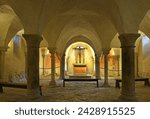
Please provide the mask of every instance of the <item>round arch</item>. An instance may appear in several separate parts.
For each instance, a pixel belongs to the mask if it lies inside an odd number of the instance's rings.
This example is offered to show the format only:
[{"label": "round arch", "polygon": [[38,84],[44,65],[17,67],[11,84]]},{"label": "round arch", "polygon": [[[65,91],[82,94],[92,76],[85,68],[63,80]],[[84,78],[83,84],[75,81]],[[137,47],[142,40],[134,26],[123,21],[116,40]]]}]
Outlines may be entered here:
[{"label": "round arch", "polygon": [[84,42],[88,44],[90,46],[91,46],[95,53],[95,54],[99,54],[100,52],[99,50],[99,53],[96,49],[96,47],[91,40],[86,37],[82,35],[77,35],[79,36],[76,36],[69,40],[64,47],[61,48],[62,51],[58,53],[60,53],[60,57],[61,56],[64,54],[65,54],[66,49],[72,44],[76,42]]},{"label": "round arch", "polygon": [[[22,34],[20,34],[21,31],[17,33],[10,41],[8,45],[9,49],[8,47],[7,52],[5,56],[6,56],[5,59],[5,70],[6,68],[5,72],[6,76],[10,77],[8,79],[8,80],[13,82],[20,81],[25,81],[26,83],[26,73],[27,69],[26,64],[27,60],[26,59],[26,42],[24,38],[23,39]],[[16,77],[17,76],[19,77]]]},{"label": "round arch", "polygon": [[18,32],[19,31],[23,28],[22,25],[22,24],[19,18],[14,11],[11,6],[7,5],[3,4],[5,5],[0,5],[0,16],[1,22],[0,20],[0,25],[2,25],[2,27],[0,29],[1,40],[0,42],[4,42],[2,43],[0,44],[3,45],[8,46],[8,45],[11,40]]},{"label": "round arch", "polygon": [[65,52],[65,71],[66,76],[73,77],[80,76],[81,79],[81,75],[82,76],[86,77],[84,76],[93,77],[95,74],[95,54],[94,50],[88,43],[84,42],[83,43],[84,39],[83,41],[77,41],[67,44]]},{"label": "round arch", "polygon": [[64,54],[65,52],[70,45],[76,42],[84,42],[88,44],[90,46],[91,46],[95,53],[96,53],[96,49],[95,49],[94,45],[91,40],[90,40],[86,37],[82,35],[78,35],[80,36],[76,36],[72,38],[72,39],[68,41],[63,51]]},{"label": "round arch", "polygon": [[149,33],[150,29],[150,8],[147,12],[139,25],[139,31],[140,29],[139,33],[141,31],[143,33],[149,37],[150,37],[150,31]]}]

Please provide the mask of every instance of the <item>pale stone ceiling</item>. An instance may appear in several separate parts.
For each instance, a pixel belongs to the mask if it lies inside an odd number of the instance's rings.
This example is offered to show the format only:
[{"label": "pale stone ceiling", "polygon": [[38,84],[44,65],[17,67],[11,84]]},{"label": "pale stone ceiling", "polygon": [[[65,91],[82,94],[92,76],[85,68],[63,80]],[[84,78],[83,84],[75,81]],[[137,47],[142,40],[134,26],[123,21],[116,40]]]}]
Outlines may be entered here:
[{"label": "pale stone ceiling", "polygon": [[48,43],[50,47],[57,47],[59,53],[63,50],[59,47],[62,45],[64,49],[68,41],[77,36],[82,36],[86,37],[93,42],[95,49],[101,50],[103,48],[109,48],[112,40],[117,33],[121,34],[122,33],[137,33],[139,29],[144,32],[146,35],[150,36],[150,12],[147,11],[150,9],[150,0],[1,0],[0,3],[0,46],[8,44],[10,40],[19,30],[24,29],[25,33],[32,34],[39,34],[44,36]]},{"label": "pale stone ceiling", "polygon": [[144,32],[146,35],[150,37],[150,10],[149,10],[142,21],[140,25],[140,30]]}]

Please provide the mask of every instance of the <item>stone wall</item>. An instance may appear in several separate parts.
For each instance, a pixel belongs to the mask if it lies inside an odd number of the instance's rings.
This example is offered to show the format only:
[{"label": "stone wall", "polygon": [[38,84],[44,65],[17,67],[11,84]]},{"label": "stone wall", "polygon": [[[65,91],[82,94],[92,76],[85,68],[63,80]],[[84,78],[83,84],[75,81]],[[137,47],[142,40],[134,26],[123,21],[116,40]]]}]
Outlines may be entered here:
[{"label": "stone wall", "polygon": [[[17,46],[14,45],[16,45],[13,39],[12,39],[10,43],[9,42],[9,47],[6,53],[5,64],[6,80],[17,80],[15,79],[19,80],[19,77],[21,81],[22,79],[20,78],[25,76],[25,47],[23,42],[25,42],[21,39],[20,38]],[[17,49],[14,48],[17,47]]]}]

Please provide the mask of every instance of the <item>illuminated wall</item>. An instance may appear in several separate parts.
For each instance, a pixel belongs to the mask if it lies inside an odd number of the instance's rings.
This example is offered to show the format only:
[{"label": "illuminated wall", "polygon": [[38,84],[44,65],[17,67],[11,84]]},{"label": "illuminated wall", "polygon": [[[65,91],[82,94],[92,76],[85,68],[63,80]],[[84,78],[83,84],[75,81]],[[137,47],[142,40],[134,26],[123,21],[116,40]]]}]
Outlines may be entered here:
[{"label": "illuminated wall", "polygon": [[141,40],[140,41],[138,48],[138,72],[140,76],[150,76],[150,72],[149,74],[150,70],[150,40],[147,36],[143,36]]},{"label": "illuminated wall", "polygon": [[[50,79],[51,71],[51,54],[50,54],[48,49],[46,48],[48,47],[43,47],[39,48],[39,58],[40,56],[39,60],[40,58],[39,62],[40,60],[39,65],[39,71],[40,79],[48,79],[49,80]],[[58,79],[60,75],[60,59],[58,54],[56,52],[55,54],[55,65],[56,79]],[[44,63],[43,61],[44,58]],[[44,67],[44,72],[43,70]]]},{"label": "illuminated wall", "polygon": [[[110,52],[108,56],[108,73],[109,77],[118,77],[119,76],[120,78],[121,74],[121,66],[122,68],[121,61],[121,48],[112,48],[110,51]],[[100,58],[100,73],[103,78],[104,75],[104,58],[103,53]]]},{"label": "illuminated wall", "polygon": [[[75,75],[74,66],[75,65],[80,65],[78,66],[82,65],[82,66],[86,65],[86,73],[84,74],[84,72],[79,72],[81,73],[77,72],[80,74],[86,75],[92,75],[93,77],[95,70],[94,72],[95,68],[94,70],[95,66],[95,59],[94,52],[91,47],[87,44],[83,42],[77,42],[75,43],[70,46],[69,47],[66,52],[65,63],[65,67],[66,75]],[[84,53],[82,57],[84,57],[83,60],[84,58],[84,63],[81,63],[77,64],[79,63],[75,60],[78,59],[77,57],[75,48],[80,47],[78,46],[85,48]]]},{"label": "illuminated wall", "polygon": [[15,77],[15,74],[25,74],[25,60],[26,50],[25,46],[26,48],[25,44],[26,45],[24,40],[19,36],[15,36],[10,42],[8,46],[9,46],[9,47],[6,53],[5,62],[5,67],[6,77],[10,77],[8,76],[11,75],[14,77]]}]

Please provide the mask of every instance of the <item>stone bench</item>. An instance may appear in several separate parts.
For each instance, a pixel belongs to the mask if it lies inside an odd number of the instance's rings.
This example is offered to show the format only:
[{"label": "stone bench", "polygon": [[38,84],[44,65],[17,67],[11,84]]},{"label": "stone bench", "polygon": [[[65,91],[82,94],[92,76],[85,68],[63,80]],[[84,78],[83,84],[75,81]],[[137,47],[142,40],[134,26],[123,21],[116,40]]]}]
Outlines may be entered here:
[{"label": "stone bench", "polygon": [[65,82],[68,82],[77,81],[75,82],[80,81],[85,81],[88,82],[86,81],[91,82],[96,82],[98,88],[99,86],[98,79],[76,79],[70,78],[72,79],[63,79],[63,87],[65,87]]},{"label": "stone bench", "polygon": [[[145,86],[150,86],[149,79],[150,78],[136,78],[135,81],[143,81]],[[116,88],[120,88],[120,84],[122,81],[122,79],[115,79],[116,82],[115,85]]]},{"label": "stone bench", "polygon": [[[0,93],[3,93],[3,87],[7,87],[18,88],[27,89],[27,85],[25,84],[16,83],[4,82],[0,82]],[[42,93],[41,86],[39,86],[40,90],[40,94],[42,97]]]}]

